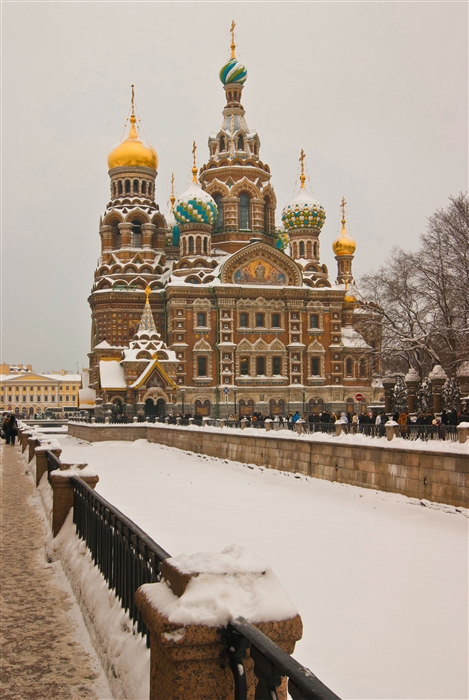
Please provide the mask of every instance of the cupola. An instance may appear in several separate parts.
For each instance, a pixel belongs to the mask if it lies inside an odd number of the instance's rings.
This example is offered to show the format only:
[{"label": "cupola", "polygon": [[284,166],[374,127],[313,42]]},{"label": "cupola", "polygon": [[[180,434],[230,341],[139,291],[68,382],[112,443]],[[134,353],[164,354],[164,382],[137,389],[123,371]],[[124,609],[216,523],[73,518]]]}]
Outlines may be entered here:
[{"label": "cupola", "polygon": [[127,138],[120,142],[111,152],[108,157],[108,166],[110,170],[119,167],[142,167],[149,168],[153,170],[157,170],[158,160],[157,154],[152,146],[146,143],[141,139],[137,130],[134,101],[134,87],[132,84],[132,100],[129,132]]}]

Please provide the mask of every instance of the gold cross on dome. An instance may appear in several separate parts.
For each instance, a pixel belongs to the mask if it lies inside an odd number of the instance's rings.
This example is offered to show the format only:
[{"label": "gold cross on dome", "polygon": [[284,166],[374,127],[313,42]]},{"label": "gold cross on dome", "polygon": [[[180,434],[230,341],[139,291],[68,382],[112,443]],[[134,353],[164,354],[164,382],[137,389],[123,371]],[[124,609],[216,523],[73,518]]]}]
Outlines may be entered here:
[{"label": "gold cross on dome", "polygon": [[193,146],[192,150],[193,158],[193,168],[192,166],[193,182],[196,183],[197,181],[197,173],[196,156],[196,152],[197,148],[196,143],[197,142],[193,141]]},{"label": "gold cross on dome", "polygon": [[232,36],[231,49],[231,58],[235,58],[235,50],[236,46],[234,36],[234,32],[236,25],[233,19],[230,30]]},{"label": "gold cross on dome", "polygon": [[345,210],[346,202],[344,197],[342,197],[341,203],[340,208],[341,206],[342,216],[342,223],[344,224],[346,220],[345,217]]},{"label": "gold cross on dome", "polygon": [[301,188],[304,189],[304,185],[306,178],[305,174],[304,173],[304,166],[305,154],[303,149],[301,149],[300,157],[299,159],[301,163],[301,173],[300,178],[301,184]]},{"label": "gold cross on dome", "polygon": [[132,84],[131,87],[131,99],[132,115],[134,115],[135,108],[134,101],[134,96],[135,98],[134,91],[134,84]]}]

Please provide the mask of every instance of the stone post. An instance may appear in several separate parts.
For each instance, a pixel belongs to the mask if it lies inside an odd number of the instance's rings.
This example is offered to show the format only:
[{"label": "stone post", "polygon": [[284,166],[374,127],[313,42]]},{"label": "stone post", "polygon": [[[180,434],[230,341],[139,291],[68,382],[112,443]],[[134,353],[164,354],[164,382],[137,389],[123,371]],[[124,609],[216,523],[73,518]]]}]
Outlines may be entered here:
[{"label": "stone post", "polygon": [[270,431],[272,427],[272,422],[274,422],[270,419],[265,419],[264,423],[265,429],[266,431]]},{"label": "stone post", "polygon": [[384,390],[385,402],[385,413],[389,415],[392,411],[392,395],[394,387],[396,383],[396,377],[389,376],[385,376],[382,380]]},{"label": "stone post", "polygon": [[35,448],[36,468],[36,487],[38,487],[44,473],[48,471],[47,456],[46,452],[49,451],[51,452],[59,459],[62,452],[61,448],[59,447],[54,448],[49,445],[45,444],[41,444],[40,446]]},{"label": "stone post", "polygon": [[457,426],[458,439],[460,443],[464,443],[467,441],[468,437],[469,427],[469,423],[462,423]]},{"label": "stone post", "polygon": [[441,413],[442,409],[442,393],[443,387],[447,379],[446,373],[440,365],[435,365],[430,373],[429,372],[428,378],[431,383],[433,398],[433,409],[434,413]]},{"label": "stone post", "polygon": [[396,428],[399,424],[396,422],[392,421],[388,421],[385,425],[386,437],[388,441],[392,441],[395,436],[396,432]]},{"label": "stone post", "polygon": [[73,490],[71,484],[71,474],[79,476],[90,486],[94,489],[99,480],[97,475],[80,476],[79,470],[87,465],[76,465],[75,471],[69,470],[70,465],[62,463],[60,470],[56,470],[49,475],[49,480],[51,485],[53,498],[52,517],[52,532],[54,537],[58,534],[65,521],[68,514],[73,505]]},{"label": "stone post", "polygon": [[345,425],[339,420],[335,422],[335,424],[336,436],[340,436],[342,433],[343,429],[343,425]]},{"label": "stone post", "polygon": [[220,428],[224,428],[225,426],[225,418],[224,420],[223,418],[219,420],[219,426]]},{"label": "stone post", "polygon": [[188,420],[188,424],[190,425],[194,425],[195,419],[192,417],[191,416]]},{"label": "stone post", "polygon": [[209,425],[209,421],[210,419],[208,416],[204,416],[202,419],[202,426],[205,427]]},{"label": "stone post", "polygon": [[418,386],[420,382],[420,377],[417,371],[413,368],[411,368],[405,377],[405,382],[407,387],[408,395],[408,413],[411,414],[415,413],[416,407],[416,394]]},{"label": "stone post", "polygon": [[[266,565],[258,567],[252,560],[260,561],[249,552],[251,568],[239,565],[239,555],[230,556],[229,550],[247,551],[234,546],[217,555],[195,555],[178,557],[165,560],[162,565],[162,583],[142,585],[135,594],[135,601],[150,632],[150,700],[231,700],[234,696],[234,680],[227,662],[226,647],[220,633],[229,620],[239,616],[248,617],[236,593],[238,587],[243,599],[252,590],[254,596],[263,595],[274,575]],[[290,614],[285,619],[259,623],[252,619],[252,623],[288,654],[293,652],[296,641],[302,637],[302,620],[288,601]],[[251,658],[243,659],[248,689],[248,700],[254,700],[256,682]],[[198,606],[189,603],[197,623],[185,620],[177,621],[180,614],[187,619],[186,589],[191,582],[191,591],[197,590]],[[160,612],[159,601],[168,596],[168,588],[172,595],[174,610],[170,613]],[[211,594],[211,584],[217,591],[220,585],[226,594],[219,602]],[[287,700],[285,678],[278,690],[278,700]],[[216,617],[203,623],[203,612]],[[279,600],[279,609],[284,611],[284,600]],[[218,619],[220,609],[225,620]],[[199,591],[197,578],[201,576]],[[231,562],[223,567],[224,560]]]},{"label": "stone post", "polygon": [[301,419],[300,418],[297,422],[296,420],[295,428],[298,434],[302,434],[303,432],[304,425],[305,421]]},{"label": "stone post", "polygon": [[37,437],[32,436],[28,436],[28,444],[29,448],[28,457],[28,462],[30,462],[33,458],[35,454],[35,449],[40,446],[41,442],[39,438]]},{"label": "stone post", "polygon": [[241,429],[245,429],[246,427],[247,422],[246,418],[242,418],[240,422],[240,425]]}]

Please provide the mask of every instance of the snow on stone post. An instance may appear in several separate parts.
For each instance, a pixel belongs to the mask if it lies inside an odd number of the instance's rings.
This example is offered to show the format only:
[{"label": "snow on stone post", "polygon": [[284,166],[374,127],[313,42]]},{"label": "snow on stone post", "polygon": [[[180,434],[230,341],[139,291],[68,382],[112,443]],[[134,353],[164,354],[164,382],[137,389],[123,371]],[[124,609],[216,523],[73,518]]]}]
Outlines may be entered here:
[{"label": "snow on stone post", "polygon": [[58,534],[63,525],[68,514],[73,505],[73,490],[71,484],[71,476],[78,476],[84,480],[93,490],[100,479],[92,469],[85,464],[77,465],[73,465],[62,463],[60,469],[52,471],[49,475],[49,480],[52,490],[53,501],[52,514],[52,532],[54,537]]},{"label": "snow on stone post", "polygon": [[413,368],[411,368],[405,377],[405,382],[407,387],[408,393],[408,410],[409,414],[415,413],[416,407],[416,396],[418,385],[419,387],[420,379],[418,372]]},{"label": "snow on stone post", "polygon": [[464,443],[466,442],[468,438],[469,426],[469,422],[461,422],[457,427],[458,439],[460,443]]},{"label": "snow on stone post", "polygon": [[382,382],[384,390],[385,402],[385,413],[389,415],[392,411],[392,402],[393,392],[396,382],[396,377],[390,376],[386,376],[382,378]]},{"label": "snow on stone post", "polygon": [[[179,556],[165,560],[162,565],[162,582],[142,585],[135,594],[135,601],[150,632],[151,659],[150,666],[150,700],[231,700],[234,696],[234,682],[220,632],[229,621],[241,616],[250,621],[288,654],[293,652],[295,644],[302,636],[302,620],[279,581],[267,565],[250,551],[232,544],[219,554],[208,553]],[[249,700],[254,700],[255,680],[252,661],[249,657],[243,660],[246,672]],[[286,682],[285,678],[278,690],[278,700],[287,699]]]},{"label": "snow on stone post", "polygon": [[433,413],[441,413],[442,409],[442,395],[443,387],[448,378],[443,368],[439,365],[435,365],[429,374],[428,379],[431,383],[433,395]]}]

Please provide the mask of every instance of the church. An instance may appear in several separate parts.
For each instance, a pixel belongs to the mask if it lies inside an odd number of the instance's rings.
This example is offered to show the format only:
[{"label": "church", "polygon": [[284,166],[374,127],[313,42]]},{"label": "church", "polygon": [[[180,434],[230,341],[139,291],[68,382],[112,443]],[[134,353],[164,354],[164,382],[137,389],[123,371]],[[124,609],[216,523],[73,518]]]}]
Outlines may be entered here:
[{"label": "church", "polygon": [[226,99],[220,129],[208,136],[208,160],[199,170],[195,142],[193,148],[192,184],[178,197],[172,190],[170,210],[165,217],[155,199],[158,158],[155,149],[143,139],[135,111],[133,85],[128,134],[109,154],[110,199],[100,220],[101,252],[89,301],[92,319],[89,386],[93,399],[86,404],[100,414],[161,416],[176,413],[217,417],[233,415],[307,413],[322,411],[359,411],[382,397],[383,389],[373,384],[373,353],[380,339],[365,336],[363,320],[370,311],[354,294],[352,265],[357,243],[348,234],[345,201],[342,197],[342,234],[331,243],[338,266],[333,283],[320,255],[321,234],[326,218],[324,207],[307,192],[303,150],[301,154],[300,188],[296,198],[282,207],[282,227],[276,225],[277,202],[269,166],[262,160],[259,134],[249,129],[241,97],[248,72],[237,58],[233,24],[230,58],[219,73]]}]

